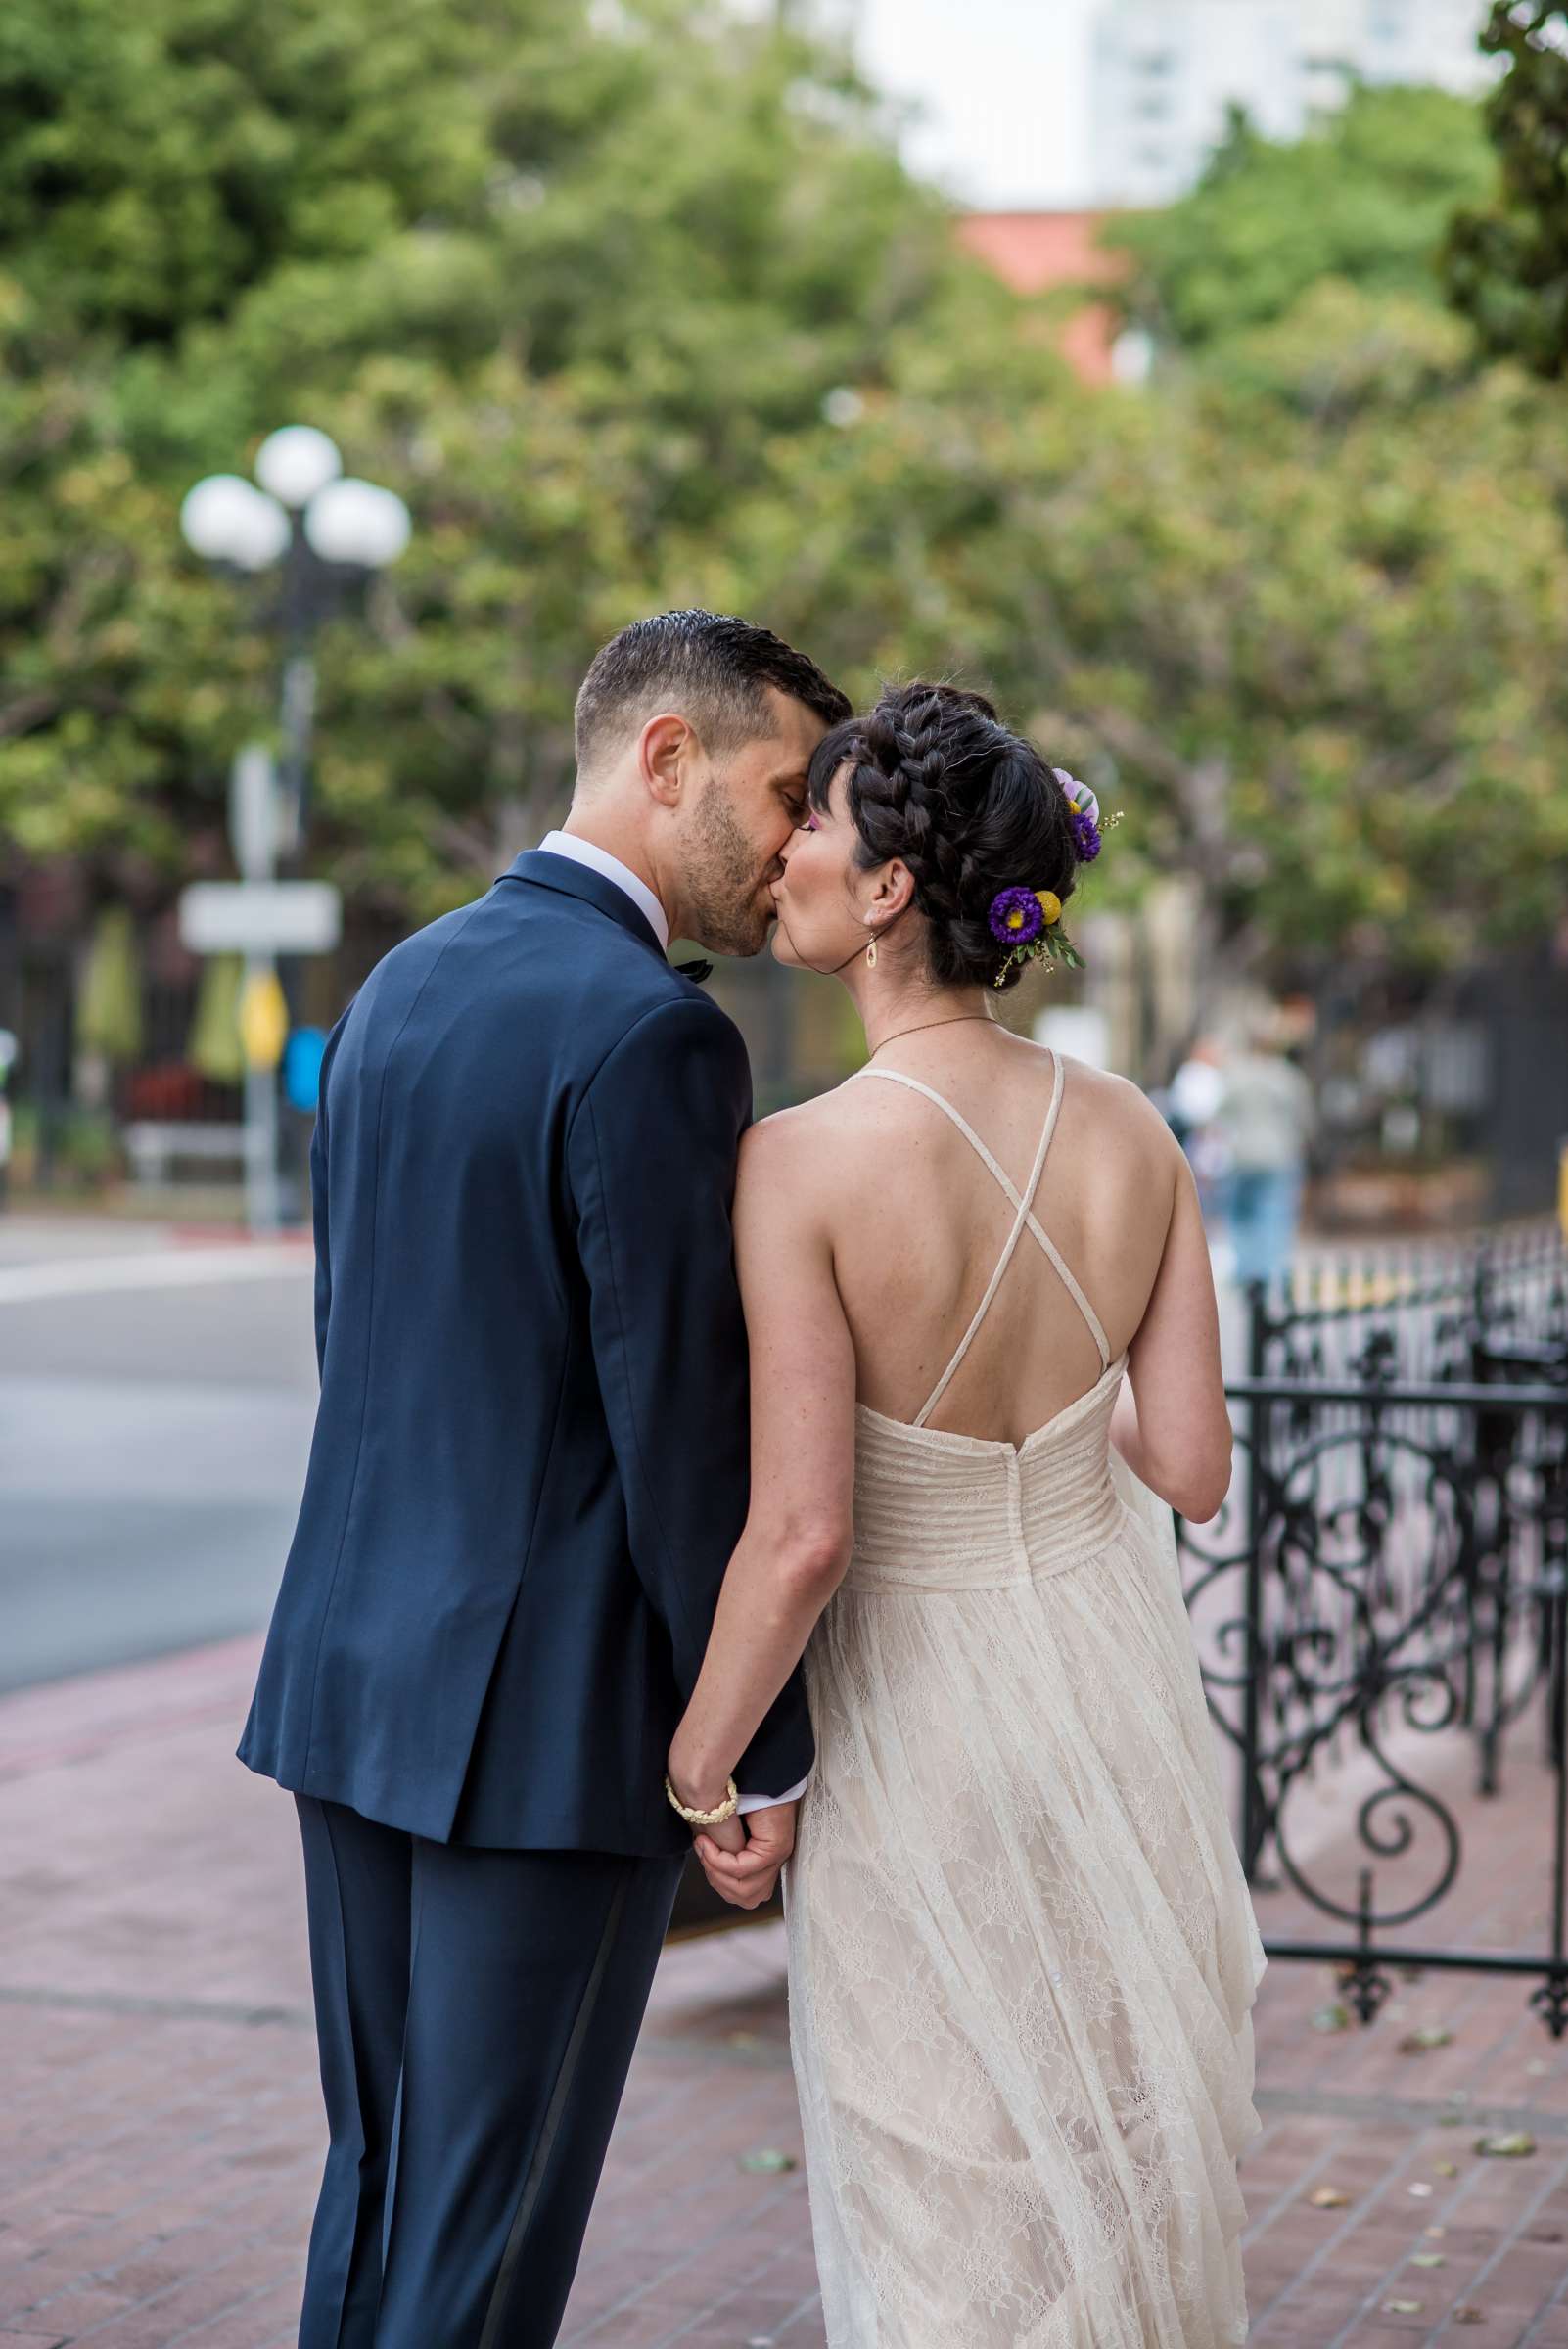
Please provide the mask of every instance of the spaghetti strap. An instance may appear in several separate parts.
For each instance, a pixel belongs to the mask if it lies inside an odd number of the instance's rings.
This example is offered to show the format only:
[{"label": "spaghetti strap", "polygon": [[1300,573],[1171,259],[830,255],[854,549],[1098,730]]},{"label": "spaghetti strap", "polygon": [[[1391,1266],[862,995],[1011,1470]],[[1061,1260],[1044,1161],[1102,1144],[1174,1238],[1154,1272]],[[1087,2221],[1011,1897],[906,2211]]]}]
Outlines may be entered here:
[{"label": "spaghetti strap", "polygon": [[912,1425],[923,1428],[960,1367],[1005,1275],[1023,1231],[1027,1228],[1045,1253],[1079,1310],[1097,1347],[1103,1372],[1112,1359],[1103,1327],[1075,1276],[1032,1211],[1057,1121],[1064,1087],[1065,1070],[1060,1054],[1052,1053],[1054,1087],[1027,1189],[1021,1195],[989,1147],[952,1104],[919,1080],[896,1070],[864,1068],[857,1075],[899,1083],[932,1101],[957,1128],[988,1168],[1016,1211],[1015,1222],[979,1306],[950,1361]]}]

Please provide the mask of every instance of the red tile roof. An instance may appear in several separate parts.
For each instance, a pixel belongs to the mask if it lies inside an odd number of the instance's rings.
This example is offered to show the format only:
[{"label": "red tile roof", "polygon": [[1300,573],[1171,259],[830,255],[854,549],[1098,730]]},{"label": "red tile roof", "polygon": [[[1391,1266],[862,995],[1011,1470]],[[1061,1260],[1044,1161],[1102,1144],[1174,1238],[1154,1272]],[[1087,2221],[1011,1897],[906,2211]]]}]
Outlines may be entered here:
[{"label": "red tile roof", "polygon": [[[999,211],[968,213],[957,222],[958,240],[1019,295],[1034,296],[1062,286],[1113,282],[1126,271],[1124,257],[1099,246],[1096,233],[1108,215],[1102,211]],[[1062,323],[1062,350],[1078,373],[1088,382],[1108,382],[1113,376],[1111,353],[1116,322],[1105,305],[1087,299]]]}]

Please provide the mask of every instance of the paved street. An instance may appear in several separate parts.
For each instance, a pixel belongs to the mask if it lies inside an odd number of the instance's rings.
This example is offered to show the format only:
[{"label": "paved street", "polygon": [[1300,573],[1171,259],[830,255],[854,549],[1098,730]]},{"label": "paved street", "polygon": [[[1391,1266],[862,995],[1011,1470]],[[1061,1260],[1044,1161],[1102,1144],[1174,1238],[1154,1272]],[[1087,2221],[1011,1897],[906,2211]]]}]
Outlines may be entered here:
[{"label": "paved street", "polygon": [[[0,2061],[7,2090],[0,2141],[0,2344],[31,2349],[282,2349],[293,2340],[303,2245],[322,2151],[292,1807],[231,1759],[256,1653],[252,1639],[30,1689],[0,1701]],[[1246,2155],[1247,2267],[1258,2349],[1382,2349],[1473,2340],[1496,2349],[1568,2349],[1568,2055],[1525,2010],[1525,1984],[1433,1972],[1404,1984],[1371,2031],[1312,2027],[1334,1988],[1322,1968],[1272,1963],[1256,2014],[1263,2133]],[[768,1925],[671,1950],[665,1958],[571,2310],[562,2349],[822,2349],[802,2172],[743,2166],[749,2155],[801,2152],[787,2055],[780,1930]],[[1546,1787],[1528,1730],[1512,1746],[1503,1801],[1481,1810],[1457,1751],[1449,1785],[1466,1836],[1466,1868],[1433,1929],[1452,1941],[1499,1947],[1540,1935]],[[1483,2129],[1528,2131],[1536,2150],[1516,2160],[1476,2154]],[[1299,1916],[1279,1893],[1259,1903],[1266,1933],[1295,1929]],[[1419,2055],[1400,2052],[1409,2033],[1439,2026],[1453,2039]]]},{"label": "paved street", "polygon": [[[75,1671],[161,1655],[264,1625],[288,1546],[307,1454],[317,1386],[310,1319],[311,1254],[305,1239],[254,1248],[233,1232],[192,1232],[109,1219],[0,1215],[0,1692]],[[1227,1336],[1238,1363],[1242,1348],[1239,1307],[1227,1300]]]},{"label": "paved street", "polygon": [[[231,1758],[298,1494],[314,1397],[306,1248],[249,1249],[232,1236],[0,1220],[0,2343],[30,2349],[287,2349],[322,2144],[292,1807]],[[1336,1989],[1327,1969],[1273,1963],[1256,2015],[1263,2134],[1246,2156],[1253,2342],[1278,2349],[1373,2349],[1461,2338],[1518,2349],[1568,2349],[1568,2054],[1526,2010],[1523,1982],[1432,1971],[1405,1983],[1373,2030],[1314,2028]],[[764,1924],[667,1952],[563,2340],[570,2349],[823,2349],[800,2168],[745,2165],[750,2155],[799,2157],[778,1927]],[[1501,1801],[1480,1805],[1457,1743],[1437,1780],[1459,1817],[1466,1857],[1454,1894],[1416,1933],[1466,1946],[1539,1946],[1545,1933],[1547,1784],[1528,1722],[1511,1734]],[[1303,1790],[1295,1845],[1347,1889],[1355,1878],[1348,1829],[1362,1782],[1351,1766]],[[1292,1894],[1259,1898],[1266,1934],[1315,1930]],[[1483,2128],[1526,2132],[1535,2150],[1515,2160],[1476,2154]],[[1453,2039],[1416,2055],[1400,2051],[1411,2032],[1441,2026]]]},{"label": "paved street", "polygon": [[161,1654],[263,1624],[291,1532],[308,1445],[316,1383],[309,1315],[310,1251],[297,1242],[262,1249],[124,1225],[0,1218],[0,1690],[84,1668]]}]

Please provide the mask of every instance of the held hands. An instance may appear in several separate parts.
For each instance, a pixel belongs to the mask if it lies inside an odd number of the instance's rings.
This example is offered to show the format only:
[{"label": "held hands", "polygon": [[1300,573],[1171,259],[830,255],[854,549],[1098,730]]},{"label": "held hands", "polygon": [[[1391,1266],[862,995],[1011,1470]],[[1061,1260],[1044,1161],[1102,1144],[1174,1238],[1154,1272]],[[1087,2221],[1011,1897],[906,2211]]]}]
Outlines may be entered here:
[{"label": "held hands", "polygon": [[696,1832],[693,1845],[710,1885],[729,1904],[747,1910],[759,1908],[771,1898],[782,1866],[794,1850],[798,1803],[788,1803],[761,1809]]},{"label": "held hands", "polygon": [[[780,1869],[794,1850],[798,1801],[754,1810],[708,1826],[693,1826],[694,1848],[711,1887],[730,1905],[749,1910],[763,1906],[773,1895]],[[682,1731],[678,1728],[669,1756],[669,1778],[676,1800],[692,1809],[709,1810],[721,1806],[723,1786],[715,1786],[714,1771],[688,1755]]]}]

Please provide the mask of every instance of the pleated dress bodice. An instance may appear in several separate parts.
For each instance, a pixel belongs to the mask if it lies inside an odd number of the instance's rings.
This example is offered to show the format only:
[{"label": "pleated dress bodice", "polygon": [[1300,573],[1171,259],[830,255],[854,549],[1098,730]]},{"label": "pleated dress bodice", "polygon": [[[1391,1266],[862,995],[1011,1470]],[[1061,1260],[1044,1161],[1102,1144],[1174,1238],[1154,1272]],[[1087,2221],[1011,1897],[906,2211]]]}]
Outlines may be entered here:
[{"label": "pleated dress bodice", "polygon": [[899,1421],[861,1405],[857,1407],[853,1550],[846,1581],[850,1589],[980,1589],[1026,1582],[1080,1565],[1117,1540],[1126,1513],[1110,1466],[1109,1426],[1127,1361],[1124,1355],[1108,1364],[1093,1387],[1018,1446]]}]

